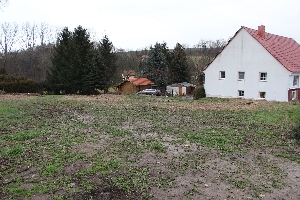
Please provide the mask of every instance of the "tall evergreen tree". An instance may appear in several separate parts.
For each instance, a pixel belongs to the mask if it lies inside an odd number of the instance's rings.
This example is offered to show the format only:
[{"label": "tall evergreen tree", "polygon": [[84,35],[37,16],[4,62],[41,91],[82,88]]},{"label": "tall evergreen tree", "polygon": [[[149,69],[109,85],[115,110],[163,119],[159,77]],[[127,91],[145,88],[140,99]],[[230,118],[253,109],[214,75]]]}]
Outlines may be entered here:
[{"label": "tall evergreen tree", "polygon": [[115,85],[113,84],[117,84],[112,81],[116,79],[115,78],[117,69],[117,57],[114,46],[107,36],[106,34],[101,41],[98,47],[98,49],[100,56],[100,63],[99,63],[102,67],[103,71],[101,72],[103,73],[101,77],[103,78],[103,88],[105,93],[107,93],[109,87]]},{"label": "tall evergreen tree", "polygon": [[167,47],[166,43],[157,43],[153,46],[155,47],[150,46],[149,58],[147,62],[146,73],[145,73],[147,77],[148,78],[156,84],[157,84],[158,88],[163,88],[167,85],[169,81],[168,68],[170,62],[170,58],[169,51]]},{"label": "tall evergreen tree", "polygon": [[71,47],[70,49],[71,42],[72,44],[71,37],[72,33],[69,31],[67,27],[62,30],[62,31],[59,36],[56,44],[53,50],[53,54],[51,59],[52,61],[52,67],[47,71],[46,80],[46,84],[49,89],[55,92],[55,94],[59,94],[60,91],[70,90],[70,86],[69,82],[70,76],[68,76],[68,72],[71,70],[71,66],[68,64],[72,61],[69,55],[71,52]]},{"label": "tall evergreen tree", "polygon": [[84,29],[80,26],[76,28],[75,28],[72,39],[72,46],[71,44],[72,52],[71,57],[72,63],[70,63],[71,65],[72,71],[68,73],[72,74],[72,78],[71,83],[73,88],[72,93],[76,93],[77,91],[81,92],[85,90],[84,85],[84,81],[87,71],[87,69],[89,65],[89,55],[91,55],[93,51],[93,45],[89,38],[90,38],[90,36],[87,31],[88,30]]},{"label": "tall evergreen tree", "polygon": [[170,76],[170,81],[173,83],[185,82],[189,82],[190,80],[190,73],[189,66],[187,61],[187,57],[185,51],[185,49],[181,44],[177,43],[171,55],[172,55],[171,63],[169,67]]},{"label": "tall evergreen tree", "polygon": [[84,85],[85,89],[84,93],[89,94],[93,94],[97,93],[97,90],[95,89],[104,90],[105,82],[105,70],[101,61],[101,55],[98,47],[95,47],[89,56],[89,64],[85,74]]},{"label": "tall evergreen tree", "polygon": [[60,93],[58,92],[61,91],[68,94],[86,91],[84,82],[86,73],[88,72],[89,61],[88,57],[91,55],[93,48],[92,44],[89,39],[89,35],[86,29],[84,29],[80,26],[78,26],[73,33],[68,30],[68,28],[64,28],[62,32],[59,36],[56,46],[55,45],[52,60],[52,68],[47,72],[46,82],[50,90],[52,90],[56,93]]}]

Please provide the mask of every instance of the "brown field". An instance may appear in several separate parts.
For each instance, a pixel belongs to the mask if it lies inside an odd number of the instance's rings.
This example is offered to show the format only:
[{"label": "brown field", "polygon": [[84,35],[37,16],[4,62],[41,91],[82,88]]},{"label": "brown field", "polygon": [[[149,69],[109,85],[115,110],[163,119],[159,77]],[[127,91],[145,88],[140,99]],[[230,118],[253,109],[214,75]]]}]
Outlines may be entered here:
[{"label": "brown field", "polygon": [[44,96],[33,94],[16,94],[14,95],[0,95],[0,176],[2,180],[0,194],[3,199],[223,199],[300,199],[300,148],[293,134],[299,128],[300,116],[300,105],[296,103],[287,103],[234,99],[223,99],[207,98],[198,100],[182,97],[126,96],[110,94],[93,96]]}]

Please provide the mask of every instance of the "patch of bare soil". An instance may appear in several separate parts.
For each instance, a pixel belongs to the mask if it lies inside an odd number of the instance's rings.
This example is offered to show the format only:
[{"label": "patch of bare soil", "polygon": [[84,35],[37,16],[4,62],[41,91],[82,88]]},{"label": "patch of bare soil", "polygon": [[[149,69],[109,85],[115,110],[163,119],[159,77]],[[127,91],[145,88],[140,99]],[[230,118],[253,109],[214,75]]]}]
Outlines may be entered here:
[{"label": "patch of bare soil", "polygon": [[67,173],[65,174],[72,175],[76,173],[76,172],[81,170],[85,170],[91,167],[92,164],[90,163],[85,162],[81,160],[78,160],[73,163],[70,163],[65,165],[64,170]]},{"label": "patch of bare soil", "polygon": [[195,100],[195,101],[191,103],[171,102],[173,101],[167,102],[158,102],[157,101],[156,106],[166,108],[173,110],[213,110],[211,111],[220,110],[237,110],[242,109],[251,110],[260,108],[268,106],[270,106],[271,102],[266,101],[262,100],[258,101],[258,100],[235,99],[230,99],[226,102],[222,101],[214,101],[202,103],[199,101]]},{"label": "patch of bare soil", "polygon": [[65,99],[74,100],[94,100],[111,101],[118,101],[124,98],[124,96],[115,94],[102,94],[100,95],[65,95],[64,97]]},{"label": "patch of bare soil", "polygon": [[15,100],[22,99],[34,96],[41,96],[40,94],[36,93],[14,93],[10,94],[12,93],[8,94],[7,93],[5,94],[0,94],[0,100]]},{"label": "patch of bare soil", "polygon": [[141,197],[139,194],[133,193],[127,193],[125,190],[119,189],[113,186],[109,187],[95,189],[88,193],[82,194],[77,194],[70,197],[70,199],[79,200],[122,200],[132,200],[141,199]]},{"label": "patch of bare soil", "polygon": [[139,162],[135,163],[135,167],[149,167],[151,170],[149,179],[155,181],[159,177],[168,177],[166,181],[168,185],[166,187],[162,186],[152,187],[150,190],[151,199],[242,199],[300,199],[300,165],[289,160],[276,157],[269,152],[261,151],[260,150],[242,153],[232,153],[234,154],[220,157],[218,152],[196,144],[192,144],[188,143],[180,145],[171,144],[172,138],[166,137],[164,144],[168,149],[166,154],[158,154],[151,152],[144,152],[141,156]]},{"label": "patch of bare soil", "polygon": [[93,156],[95,154],[100,151],[100,152],[107,147],[107,145],[104,141],[103,143],[96,143],[98,144],[92,143],[83,143],[77,144],[73,146],[73,152],[76,153],[83,153],[89,157]]}]

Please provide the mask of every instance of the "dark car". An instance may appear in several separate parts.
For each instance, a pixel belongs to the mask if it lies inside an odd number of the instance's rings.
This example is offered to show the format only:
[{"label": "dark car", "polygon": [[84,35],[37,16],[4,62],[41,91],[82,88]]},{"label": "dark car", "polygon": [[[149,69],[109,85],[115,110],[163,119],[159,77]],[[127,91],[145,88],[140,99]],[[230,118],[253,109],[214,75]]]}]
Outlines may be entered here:
[{"label": "dark car", "polygon": [[160,90],[154,89],[145,89],[136,93],[138,94],[153,95],[160,96],[161,94]]}]

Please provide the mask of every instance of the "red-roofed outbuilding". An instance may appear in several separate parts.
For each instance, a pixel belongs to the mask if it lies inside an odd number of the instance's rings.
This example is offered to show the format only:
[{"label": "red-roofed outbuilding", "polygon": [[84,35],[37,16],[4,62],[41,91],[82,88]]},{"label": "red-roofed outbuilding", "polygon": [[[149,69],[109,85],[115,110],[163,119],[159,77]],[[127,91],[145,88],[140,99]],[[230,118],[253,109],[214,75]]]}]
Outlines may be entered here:
[{"label": "red-roofed outbuilding", "polygon": [[209,65],[204,69],[205,77],[205,88],[207,96],[216,97],[227,97],[253,99],[260,99],[280,101],[300,101],[300,88],[299,84],[300,76],[300,45],[293,39],[269,33],[265,31],[265,26],[258,26],[257,30],[242,26],[215,57]]},{"label": "red-roofed outbuilding", "polygon": [[118,94],[133,94],[137,92],[142,90],[151,88],[151,87],[154,83],[148,79],[146,78],[130,78],[124,81],[119,85],[118,86]]}]

